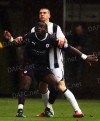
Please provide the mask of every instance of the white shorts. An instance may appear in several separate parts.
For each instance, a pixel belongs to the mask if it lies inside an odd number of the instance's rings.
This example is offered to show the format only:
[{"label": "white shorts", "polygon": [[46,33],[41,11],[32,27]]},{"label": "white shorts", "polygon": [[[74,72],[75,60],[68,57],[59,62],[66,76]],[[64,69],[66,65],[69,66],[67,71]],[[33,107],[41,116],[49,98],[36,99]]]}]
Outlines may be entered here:
[{"label": "white shorts", "polygon": [[63,68],[53,68],[55,69],[51,69],[52,73],[56,76],[58,82],[62,80],[64,77],[64,72]]}]

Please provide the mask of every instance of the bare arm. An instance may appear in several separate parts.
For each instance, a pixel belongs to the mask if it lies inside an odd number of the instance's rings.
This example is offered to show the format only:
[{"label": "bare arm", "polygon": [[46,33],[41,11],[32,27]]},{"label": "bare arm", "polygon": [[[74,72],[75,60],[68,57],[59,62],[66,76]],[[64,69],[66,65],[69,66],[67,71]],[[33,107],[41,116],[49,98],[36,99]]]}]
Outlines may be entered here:
[{"label": "bare arm", "polygon": [[14,39],[11,34],[10,32],[5,30],[4,33],[4,35],[5,39],[6,39],[11,42],[15,42],[14,41],[17,43],[19,43],[23,41],[23,40],[22,36],[20,36]]},{"label": "bare arm", "polygon": [[71,52],[80,56],[83,54],[82,52],[72,46],[69,47]]},{"label": "bare arm", "polygon": [[64,47],[64,51],[65,50],[68,48],[70,51],[79,56],[84,60],[86,60],[90,65],[90,61],[91,62],[99,61],[98,60],[97,56],[93,55],[87,55],[83,53],[77,49],[72,46],[70,46],[67,44],[68,45]]},{"label": "bare arm", "polygon": [[63,46],[67,41],[67,38],[66,40],[65,36],[62,31],[59,25],[57,28],[57,36],[56,34],[58,41],[58,45],[61,49]]}]

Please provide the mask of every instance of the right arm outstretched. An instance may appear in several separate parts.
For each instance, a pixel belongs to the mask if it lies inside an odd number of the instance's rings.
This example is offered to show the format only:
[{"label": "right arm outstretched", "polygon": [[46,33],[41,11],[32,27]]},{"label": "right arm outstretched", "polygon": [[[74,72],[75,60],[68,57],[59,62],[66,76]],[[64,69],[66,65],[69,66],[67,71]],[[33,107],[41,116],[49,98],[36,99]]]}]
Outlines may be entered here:
[{"label": "right arm outstretched", "polygon": [[25,34],[22,38],[22,36],[20,36],[14,39],[11,34],[10,32],[6,31],[4,31],[4,35],[5,39],[6,39],[10,42],[11,42],[16,45],[24,45],[29,44],[30,40],[30,35],[31,37],[32,33]]},{"label": "right arm outstretched", "polygon": [[13,38],[10,32],[5,30],[4,33],[4,34],[5,40],[6,38],[9,42],[13,42],[16,41],[14,42],[19,43],[23,41],[23,37],[21,36],[20,36],[15,39]]}]

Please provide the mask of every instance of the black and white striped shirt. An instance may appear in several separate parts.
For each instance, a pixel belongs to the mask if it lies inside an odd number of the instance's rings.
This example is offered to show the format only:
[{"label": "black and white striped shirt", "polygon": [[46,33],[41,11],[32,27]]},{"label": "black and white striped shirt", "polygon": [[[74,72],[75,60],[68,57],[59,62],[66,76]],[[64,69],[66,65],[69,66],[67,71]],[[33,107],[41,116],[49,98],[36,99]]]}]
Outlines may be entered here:
[{"label": "black and white striped shirt", "polygon": [[[60,49],[57,47],[52,47],[49,52],[49,61],[50,69],[59,68],[57,67],[62,68],[63,68],[63,57],[61,49]],[[65,38],[65,37],[60,27],[60,26],[57,25],[57,29],[56,36],[58,38]],[[53,23],[50,22],[48,25],[48,32],[49,34],[53,34]],[[34,26],[31,30],[31,32],[34,32]]]}]

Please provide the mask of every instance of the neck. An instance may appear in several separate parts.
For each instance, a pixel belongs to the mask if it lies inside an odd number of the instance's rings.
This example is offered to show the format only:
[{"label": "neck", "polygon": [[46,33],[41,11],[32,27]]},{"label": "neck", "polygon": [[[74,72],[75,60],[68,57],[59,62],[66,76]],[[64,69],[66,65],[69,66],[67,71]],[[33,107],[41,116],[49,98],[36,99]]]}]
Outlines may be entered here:
[{"label": "neck", "polygon": [[36,34],[39,39],[41,40],[45,38],[46,34],[41,34],[43,35]]},{"label": "neck", "polygon": [[49,22],[51,21],[47,20],[44,22],[48,25],[51,23]]}]

